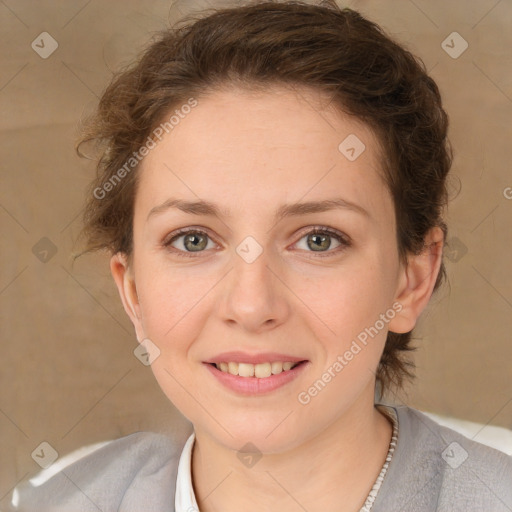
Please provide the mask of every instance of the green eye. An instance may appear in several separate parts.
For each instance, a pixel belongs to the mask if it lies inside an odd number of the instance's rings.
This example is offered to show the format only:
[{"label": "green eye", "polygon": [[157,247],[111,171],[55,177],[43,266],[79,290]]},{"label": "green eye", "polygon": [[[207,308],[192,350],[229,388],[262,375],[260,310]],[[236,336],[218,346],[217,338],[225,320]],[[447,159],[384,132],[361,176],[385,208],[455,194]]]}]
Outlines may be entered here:
[{"label": "green eye", "polygon": [[[207,233],[197,230],[186,229],[177,233],[170,239],[164,243],[164,247],[172,247],[177,250],[177,253],[181,256],[188,256],[187,253],[202,252],[207,249],[212,247],[208,247],[208,242],[210,238]],[[178,241],[178,247],[175,245]]]},{"label": "green eye", "polygon": [[[298,246],[304,239],[303,247],[298,247],[302,250],[312,253],[321,257],[336,254],[351,245],[350,239],[341,233],[330,228],[326,227],[317,227],[304,234],[296,245]],[[207,233],[200,230],[187,228],[177,232],[173,236],[163,243],[164,246],[179,256],[190,257],[194,257],[193,253],[200,253],[212,248],[216,245]],[[332,249],[333,239],[337,245]],[[209,245],[209,242],[214,245]]]},{"label": "green eye", "polygon": [[[349,239],[342,234],[329,228],[325,227],[323,228],[317,227],[304,235],[299,241],[297,245],[303,240],[306,239],[305,246],[299,248],[309,252],[320,253],[328,253],[324,255],[328,256],[338,252],[351,245]],[[331,250],[333,238],[339,244]],[[321,257],[325,254],[317,254]]]}]

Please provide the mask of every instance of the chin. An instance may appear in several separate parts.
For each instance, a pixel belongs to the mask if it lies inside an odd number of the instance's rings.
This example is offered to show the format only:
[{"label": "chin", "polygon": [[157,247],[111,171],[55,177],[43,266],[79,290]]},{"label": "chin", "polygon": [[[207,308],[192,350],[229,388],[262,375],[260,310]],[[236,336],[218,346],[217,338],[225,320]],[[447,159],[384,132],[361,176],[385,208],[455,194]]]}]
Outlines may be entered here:
[{"label": "chin", "polygon": [[250,450],[256,450],[262,453],[279,453],[287,451],[300,444],[299,431],[289,417],[285,420],[286,414],[269,413],[266,418],[261,416],[261,411],[253,416],[247,414],[237,420],[221,421],[223,428],[218,424],[209,422],[200,428],[207,431],[218,443],[236,452]]}]

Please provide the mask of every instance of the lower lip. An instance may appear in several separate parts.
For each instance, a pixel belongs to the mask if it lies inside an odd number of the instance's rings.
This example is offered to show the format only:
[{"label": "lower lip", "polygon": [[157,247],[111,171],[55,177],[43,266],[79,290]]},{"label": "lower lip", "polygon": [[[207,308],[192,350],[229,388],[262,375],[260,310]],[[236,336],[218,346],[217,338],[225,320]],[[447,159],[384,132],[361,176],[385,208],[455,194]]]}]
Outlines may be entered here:
[{"label": "lower lip", "polygon": [[216,378],[226,387],[238,393],[248,395],[259,395],[271,392],[287,384],[299,376],[305,369],[309,362],[305,361],[299,364],[295,367],[291,369],[265,378],[249,377],[242,377],[229,374],[217,369],[214,365],[207,363],[203,363],[212,374]]}]

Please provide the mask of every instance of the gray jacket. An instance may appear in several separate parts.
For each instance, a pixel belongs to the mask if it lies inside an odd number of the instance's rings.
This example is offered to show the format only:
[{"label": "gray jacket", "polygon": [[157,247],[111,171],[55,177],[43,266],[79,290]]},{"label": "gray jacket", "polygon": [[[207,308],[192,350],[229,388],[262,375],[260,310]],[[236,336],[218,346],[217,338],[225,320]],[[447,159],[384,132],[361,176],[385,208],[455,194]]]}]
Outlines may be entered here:
[{"label": "gray jacket", "polygon": [[[441,426],[419,411],[403,405],[394,407],[398,414],[399,426],[398,443],[371,512],[512,512],[512,456],[471,440],[449,428]],[[7,511],[28,512],[173,512],[177,469],[183,445],[157,433],[135,433],[112,442],[65,468],[36,489],[25,482],[15,490],[17,506],[8,505]]]}]

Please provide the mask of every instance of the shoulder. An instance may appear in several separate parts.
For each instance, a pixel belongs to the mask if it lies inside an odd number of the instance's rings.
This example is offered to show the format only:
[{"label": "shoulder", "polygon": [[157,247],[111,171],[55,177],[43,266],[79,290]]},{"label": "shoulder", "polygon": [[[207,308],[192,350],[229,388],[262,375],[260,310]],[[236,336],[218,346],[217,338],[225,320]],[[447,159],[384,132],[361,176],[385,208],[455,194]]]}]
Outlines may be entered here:
[{"label": "shoulder", "polygon": [[10,510],[22,512],[41,511],[62,512],[71,510],[79,512],[120,510],[143,510],[150,499],[155,510],[172,511],[174,506],[174,494],[178,463],[184,443],[177,442],[164,435],[147,432],[138,432],[107,443],[98,449],[55,472],[49,473],[52,467],[20,485],[13,492]]},{"label": "shoulder", "polygon": [[512,510],[512,457],[500,451],[472,440],[452,429],[439,424],[420,411],[403,405],[393,406],[397,413],[399,422],[398,443],[386,476],[388,487],[393,486],[392,494],[405,503],[415,503],[414,510],[435,510],[439,512],[499,510],[508,511]]}]

